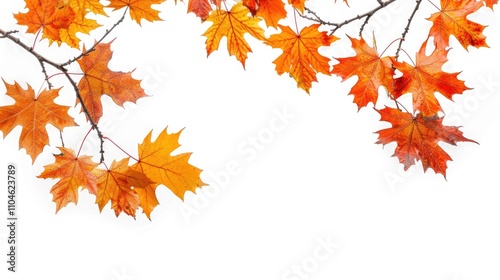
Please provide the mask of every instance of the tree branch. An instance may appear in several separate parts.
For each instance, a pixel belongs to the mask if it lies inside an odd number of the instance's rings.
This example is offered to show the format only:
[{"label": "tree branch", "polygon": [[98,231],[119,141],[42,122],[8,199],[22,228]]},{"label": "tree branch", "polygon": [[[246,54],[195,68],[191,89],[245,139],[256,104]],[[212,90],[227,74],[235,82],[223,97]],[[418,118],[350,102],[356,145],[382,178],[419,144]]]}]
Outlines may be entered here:
[{"label": "tree branch", "polygon": [[5,38],[9,39],[19,46],[26,50],[27,52],[31,54],[38,60],[42,67],[42,73],[43,71],[48,82],[48,77],[45,70],[44,63],[48,64],[52,66],[62,72],[66,77],[73,87],[77,98],[80,102],[84,113],[89,121],[93,129],[95,129],[99,138],[101,142],[101,161],[104,160],[103,156],[104,152],[103,149],[103,145],[104,141],[103,136],[97,125],[93,120],[89,112],[84,103],[79,91],[78,87],[76,83],[68,73],[68,70],[61,64],[56,63],[48,59],[37,52],[35,50],[19,40],[20,39],[10,35],[15,32],[9,31],[5,31],[0,28],[0,34],[3,36],[0,38]]},{"label": "tree branch", "polygon": [[66,66],[76,61],[85,56],[91,52],[94,51],[95,47],[100,43],[110,34],[112,30],[116,28],[124,19],[128,10],[128,6],[124,12],[120,19],[109,29],[107,29],[103,36],[98,40],[97,40],[91,48],[83,52],[79,55],[78,56],[71,59],[64,63],[60,64],[62,66]]},{"label": "tree branch", "polygon": [[313,11],[306,7],[305,8],[306,11],[314,16],[314,18],[306,15],[301,15],[302,17],[319,23],[323,25],[334,26],[330,33],[330,35],[334,34],[338,29],[354,21],[359,20],[366,17],[365,21],[362,26],[360,30],[360,36],[364,27],[367,23],[370,18],[377,12],[383,8],[396,1],[397,0],[389,0],[385,2],[381,0],[377,0],[379,6],[367,12],[346,20],[340,23],[333,23],[322,19]]},{"label": "tree branch", "polygon": [[399,54],[401,50],[403,41],[405,41],[405,38],[409,30],[410,25],[414,17],[414,16],[419,8],[420,4],[423,1],[421,0],[416,0],[416,4],[412,13],[408,20],[408,22],[405,28],[403,34],[402,32],[402,37],[399,43],[397,50],[395,54],[395,59],[397,60],[399,56]]}]

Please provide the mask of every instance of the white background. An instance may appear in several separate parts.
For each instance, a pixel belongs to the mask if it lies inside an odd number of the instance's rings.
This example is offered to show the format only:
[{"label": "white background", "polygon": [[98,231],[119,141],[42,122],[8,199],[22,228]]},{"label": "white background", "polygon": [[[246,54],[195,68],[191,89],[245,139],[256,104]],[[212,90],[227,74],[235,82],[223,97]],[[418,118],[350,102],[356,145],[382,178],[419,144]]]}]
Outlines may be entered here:
[{"label": "white background", "polygon": [[[164,187],[158,187],[159,206],[152,212],[152,222],[139,212],[136,220],[123,214],[117,218],[108,205],[100,214],[92,196],[85,191],[81,192],[78,207],[72,204],[57,213],[49,191],[55,181],[35,178],[53,158],[51,154],[60,143],[55,129],[49,126],[51,144],[33,165],[24,150],[18,151],[19,127],[0,142],[0,180],[5,187],[7,162],[16,163],[18,170],[18,274],[8,273],[6,263],[0,265],[0,279],[92,279],[96,280],[217,279],[324,279],[447,280],[500,279],[500,187],[499,183],[500,97],[500,76],[495,64],[499,62],[500,35],[497,18],[485,7],[470,18],[489,26],[484,30],[489,48],[465,50],[453,39],[446,71],[463,71],[460,76],[472,90],[454,98],[455,103],[442,99],[448,124],[460,126],[465,135],[481,144],[459,143],[457,147],[441,144],[455,161],[448,162],[447,180],[430,170],[424,174],[420,163],[405,172],[392,155],[395,145],[376,146],[377,130],[388,127],[371,107],[358,110],[348,93],[356,78],[341,84],[339,78],[320,75],[309,96],[296,88],[296,82],[287,75],[277,76],[272,61],[281,53],[248,37],[254,51],[248,58],[245,72],[236,58],[227,56],[224,38],[220,49],[207,58],[202,34],[209,25],[186,13],[186,4],[175,5],[171,1],[160,6],[163,22],[136,24],[127,19],[107,40],[117,37],[112,46],[114,53],[110,66],[114,71],[129,71],[135,68],[134,77],[140,79],[150,97],[120,108],[104,97],[105,112],[101,124],[104,133],[132,153],[150,130],[156,135],[167,126],[170,133],[183,129],[179,152],[193,152],[190,163],[203,169],[202,178],[210,186],[198,191],[198,195],[187,194],[184,204]],[[30,83],[36,91],[42,86],[43,78],[36,60],[11,42],[3,38],[0,42],[0,76],[7,82]],[[369,42],[373,30],[380,51],[400,34],[415,2],[406,0],[372,19],[365,33]],[[418,50],[432,24],[424,19],[437,10],[427,1],[423,1],[404,47],[411,56]],[[311,2],[309,6],[325,15],[332,13],[334,21],[362,12],[377,2],[353,1],[348,11],[343,3],[324,7]],[[24,10],[22,0],[0,5],[0,29],[25,31],[25,27],[16,26],[12,14]],[[64,130],[66,145],[77,150],[88,127],[78,109],[69,110],[81,126]],[[78,53],[65,47],[59,49],[43,40],[35,47],[41,52],[61,63]],[[338,57],[353,55],[343,35],[342,40],[320,50],[325,55]],[[75,99],[63,78],[54,78],[54,85],[65,86],[59,104],[74,105]],[[0,226],[0,251],[5,259],[7,227]],[[90,138],[82,150],[87,154],[98,154],[95,138]],[[125,156],[108,144],[106,148],[107,161]],[[359,25],[341,29],[338,34],[356,36]],[[285,111],[291,116],[287,123],[277,122],[277,112]],[[261,138],[258,151],[249,144],[253,137]],[[24,42],[31,44],[35,36],[18,34]],[[306,270],[301,278],[291,272],[294,267]],[[328,252],[320,245],[326,242],[336,243]],[[12,104],[9,98],[0,96],[0,105]],[[6,213],[6,187],[0,207]],[[390,103],[383,96],[376,108]],[[101,29],[91,34],[98,38],[105,31]],[[90,45],[92,37],[81,36]],[[98,20],[109,27],[111,21]],[[387,51],[395,52],[395,43]]]}]

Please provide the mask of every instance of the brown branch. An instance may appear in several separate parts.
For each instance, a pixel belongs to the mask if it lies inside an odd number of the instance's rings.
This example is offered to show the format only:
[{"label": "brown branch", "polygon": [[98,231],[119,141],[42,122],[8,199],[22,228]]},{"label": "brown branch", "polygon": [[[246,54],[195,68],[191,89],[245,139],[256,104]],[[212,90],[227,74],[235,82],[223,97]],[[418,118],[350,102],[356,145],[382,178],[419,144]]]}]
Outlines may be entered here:
[{"label": "brown branch", "polygon": [[[103,136],[98,127],[91,117],[91,116],[83,101],[83,99],[80,94],[78,87],[76,83],[68,73],[68,70],[63,66],[50,60],[37,52],[32,48],[20,41],[20,39],[10,35],[14,32],[1,30],[0,28],[0,33],[2,36],[2,38],[6,38],[12,41],[16,44],[24,49],[35,57],[39,61],[42,66],[42,72],[44,72],[44,63],[49,64],[63,73],[74,88],[77,99],[79,100],[82,106],[82,109],[87,117],[93,129],[95,129],[99,138],[101,142],[101,160],[103,160],[103,145],[104,141]],[[48,78],[45,71],[46,78],[48,81]]]},{"label": "brown branch", "polygon": [[403,34],[402,32],[402,37],[399,43],[397,50],[395,54],[395,59],[397,60],[399,56],[399,52],[401,51],[403,41],[405,41],[405,38],[409,30],[410,25],[414,17],[414,16],[419,8],[420,4],[423,1],[421,0],[416,0],[416,4],[413,11],[411,15],[408,19],[408,22],[405,28]]},{"label": "brown branch", "polygon": [[39,62],[42,69],[42,73],[43,73],[45,77],[45,82],[46,80],[49,89],[52,89],[53,87],[53,86],[50,81],[45,67],[44,62],[43,60],[38,59]]},{"label": "brown branch", "polygon": [[62,66],[66,66],[74,62],[87,55],[91,52],[95,50],[96,46],[100,43],[110,34],[112,30],[116,28],[124,19],[128,10],[128,6],[124,12],[121,18],[109,29],[107,29],[103,36],[98,40],[96,41],[92,47],[79,55],[71,59],[64,63],[60,64]]},{"label": "brown branch", "polygon": [[313,21],[317,22],[323,25],[334,26],[334,28],[330,31],[330,35],[334,34],[337,30],[346,25],[354,21],[359,20],[366,17],[365,21],[361,27],[360,34],[362,33],[364,27],[367,23],[370,18],[377,12],[383,8],[396,1],[397,0],[389,0],[385,2],[381,0],[376,0],[380,5],[369,11],[351,18],[339,23],[334,23],[326,21],[321,18],[313,11],[306,7],[305,8],[306,11],[314,16],[314,18],[305,15],[301,15],[302,17],[307,19]]}]

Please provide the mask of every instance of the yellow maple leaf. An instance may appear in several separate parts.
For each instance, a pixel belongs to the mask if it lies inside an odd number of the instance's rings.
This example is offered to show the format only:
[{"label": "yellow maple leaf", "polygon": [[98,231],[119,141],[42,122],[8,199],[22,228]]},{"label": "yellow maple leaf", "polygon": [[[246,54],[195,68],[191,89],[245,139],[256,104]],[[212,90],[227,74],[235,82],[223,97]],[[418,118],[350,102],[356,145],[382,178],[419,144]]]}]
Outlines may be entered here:
[{"label": "yellow maple leaf", "polygon": [[160,4],[166,1],[164,0],[110,0],[108,7],[113,8],[117,10],[128,6],[131,18],[135,21],[141,26],[141,20],[144,19],[151,22],[155,21],[159,21],[163,20],[159,16],[159,11],[152,8],[151,6],[156,4]]},{"label": "yellow maple leaf", "polygon": [[139,153],[138,162],[134,164],[131,168],[144,174],[155,183],[143,188],[137,188],[136,190],[139,196],[141,202],[141,206],[149,218],[149,212],[159,203],[154,195],[156,187],[160,184],[164,185],[170,189],[179,198],[184,199],[184,194],[188,191],[195,192],[196,188],[206,185],[200,178],[200,174],[202,170],[188,163],[191,153],[185,153],[174,155],[170,154],[179,147],[178,139],[182,130],[176,133],[170,134],[165,130],[152,142],[152,131],[146,136],[143,142],[139,146]]},{"label": "yellow maple leaf", "polygon": [[295,33],[289,26],[278,25],[282,32],[271,36],[265,43],[275,48],[281,48],[284,52],[273,62],[276,66],[276,70],[278,74],[289,73],[296,80],[298,87],[304,89],[308,94],[313,82],[317,81],[316,76],[317,72],[329,75],[330,73],[329,59],[319,54],[318,49],[321,46],[328,46],[339,38],[327,35],[327,33],[318,31],[319,24],[314,24],[302,29],[299,34]]},{"label": "yellow maple leaf", "polygon": [[212,11],[207,20],[213,22],[213,23],[202,36],[207,36],[206,44],[207,56],[219,48],[220,41],[225,35],[227,38],[227,48],[230,55],[234,55],[242,64],[245,68],[245,62],[247,58],[247,54],[252,51],[248,43],[244,38],[244,34],[248,33],[252,36],[260,40],[265,40],[264,31],[258,24],[261,19],[252,17],[251,18],[249,9],[240,2],[232,7],[230,11],[216,10]]}]

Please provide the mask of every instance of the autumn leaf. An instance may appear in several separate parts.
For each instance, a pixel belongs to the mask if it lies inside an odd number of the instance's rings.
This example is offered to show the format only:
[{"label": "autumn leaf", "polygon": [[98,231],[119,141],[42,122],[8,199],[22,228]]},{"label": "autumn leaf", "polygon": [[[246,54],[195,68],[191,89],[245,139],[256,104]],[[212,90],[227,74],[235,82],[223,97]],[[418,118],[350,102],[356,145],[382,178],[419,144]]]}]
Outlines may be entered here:
[{"label": "autumn leaf", "polygon": [[442,124],[443,118],[436,115],[425,117],[419,113],[415,118],[412,114],[392,108],[386,107],[378,111],[381,116],[381,121],[390,122],[393,127],[377,131],[379,137],[376,143],[385,145],[392,142],[396,142],[397,146],[394,154],[404,166],[405,171],[417,161],[421,161],[425,172],[429,167],[437,173],[441,173],[446,178],[447,161],[452,160],[450,156],[438,145],[439,141],[454,145],[458,142],[477,142],[464,137],[461,131],[456,126],[445,126]]},{"label": "autumn leaf", "polygon": [[62,131],[65,127],[72,126],[77,126],[73,119],[68,114],[69,106],[64,106],[54,103],[54,99],[58,97],[59,89],[43,90],[37,97],[29,84],[25,91],[16,81],[12,86],[4,81],[5,86],[7,90],[7,95],[11,97],[15,100],[15,104],[7,106],[0,107],[0,129],[3,133],[4,137],[12,131],[16,126],[22,126],[19,142],[19,147],[26,149],[27,154],[31,157],[33,162],[43,150],[44,147],[49,144],[49,137],[45,125],[50,124]]},{"label": "autumn leaf", "polygon": [[77,31],[83,34],[88,34],[100,26],[95,20],[86,17],[89,11],[93,11],[101,13],[102,9],[94,0],[89,1],[77,0],[70,1],[50,0],[46,1],[34,0],[26,0],[26,7],[30,10],[26,13],[19,13],[14,15],[19,24],[28,26],[27,32],[35,34],[41,29],[42,31],[42,38],[47,38],[50,43],[56,42],[59,46],[63,42],[74,48],[79,48],[80,39],[76,35]]},{"label": "autumn leaf", "polygon": [[449,46],[449,39],[450,35],[454,35],[455,37],[466,50],[468,46],[481,47],[488,47],[485,40],[486,38],[482,33],[485,26],[471,21],[467,19],[467,16],[477,11],[482,5],[482,1],[470,0],[457,1],[455,0],[441,0],[441,9],[439,12],[432,14],[428,20],[434,22],[429,32],[429,35],[434,37],[434,41],[438,49],[443,49]]},{"label": "autumn leaf", "polygon": [[140,204],[139,196],[136,191],[138,189],[144,188],[153,182],[142,173],[131,169],[128,165],[128,157],[119,161],[113,161],[109,170],[98,170],[94,171],[97,178],[97,188],[98,186],[96,201],[101,212],[105,205],[111,200],[111,208],[114,209],[116,217],[122,212],[123,212],[135,218],[135,214]]},{"label": "autumn leaf", "polygon": [[106,15],[105,10],[104,12],[104,7],[100,2],[99,0],[62,0],[62,2],[64,2],[70,6],[75,10],[79,10],[82,12],[78,13],[81,16],[85,14],[87,14],[88,11],[93,13],[97,15]]},{"label": "autumn leaf", "polygon": [[302,13],[304,13],[305,8],[305,4],[306,0],[288,0],[289,5],[290,4],[296,9]]},{"label": "autumn leaf", "polygon": [[206,44],[207,56],[219,48],[220,41],[225,35],[227,38],[227,48],[230,55],[234,55],[242,64],[245,68],[245,63],[248,53],[252,51],[244,37],[244,33],[248,33],[252,36],[260,40],[265,40],[264,31],[258,24],[260,19],[250,17],[248,8],[246,8],[240,1],[232,7],[230,11],[218,10],[212,11],[207,20],[213,22],[212,24],[203,35],[203,36],[207,37]]},{"label": "autumn leaf", "polygon": [[44,171],[37,177],[46,179],[51,178],[55,179],[59,178],[60,180],[52,187],[51,192],[53,196],[53,200],[56,204],[56,212],[57,212],[71,202],[76,205],[78,201],[78,194],[79,188],[86,189],[92,194],[97,195],[97,187],[96,176],[92,171],[96,168],[98,164],[92,161],[90,156],[76,156],[73,150],[67,148],[59,147],[61,154],[55,156],[56,162],[45,166]]},{"label": "autumn leaf", "polygon": [[414,66],[407,63],[394,61],[394,65],[398,70],[402,72],[402,76],[394,80],[394,98],[398,98],[402,95],[408,93],[412,93],[413,99],[413,108],[414,112],[419,111],[425,116],[432,116],[443,110],[435,96],[435,92],[439,92],[451,101],[454,94],[460,94],[469,89],[464,83],[456,77],[461,73],[447,73],[442,71],[442,66],[447,60],[447,54],[448,50],[440,49],[435,48],[429,57],[425,53],[427,44],[424,42],[416,56],[416,65]]},{"label": "autumn leaf", "polygon": [[159,11],[152,8],[151,6],[156,4],[160,4],[166,1],[164,0],[110,0],[108,7],[113,8],[117,10],[128,6],[131,18],[135,21],[141,26],[141,20],[144,19],[151,22],[155,21],[159,21],[163,20],[159,16]]},{"label": "autumn leaf", "polygon": [[284,7],[285,7],[282,0],[244,0],[243,4],[251,11],[252,15],[257,16],[263,18],[267,26],[273,27],[277,27],[279,20],[286,18],[287,13]]},{"label": "autumn leaf", "polygon": [[135,102],[140,98],[146,96],[144,91],[140,85],[140,81],[132,78],[132,71],[128,72],[118,72],[112,71],[108,68],[108,64],[112,57],[112,53],[110,47],[111,43],[101,43],[97,45],[93,51],[79,59],[78,62],[84,74],[78,84],[79,91],[85,105],[94,123],[98,122],[103,113],[101,98],[104,94],[110,96],[115,103],[121,106],[126,102]]},{"label": "autumn leaf", "polygon": [[342,58],[336,58],[339,62],[333,69],[332,73],[341,77],[344,81],[353,76],[357,76],[358,80],[349,93],[354,96],[354,103],[358,105],[358,110],[366,106],[370,101],[375,105],[377,100],[379,87],[384,86],[390,92],[392,91],[393,77],[392,61],[390,57],[380,57],[376,48],[376,43],[374,38],[373,47],[370,47],[362,37],[360,41],[349,37],[356,55],[352,57]]},{"label": "autumn leaf", "polygon": [[493,9],[493,5],[498,4],[498,0],[485,0],[481,1],[484,2],[486,6],[492,9]]},{"label": "autumn leaf", "polygon": [[278,74],[289,73],[296,80],[298,87],[304,89],[308,94],[313,82],[317,82],[316,73],[330,74],[330,70],[329,59],[318,53],[318,48],[322,46],[328,46],[339,38],[327,35],[327,33],[318,31],[320,24],[314,24],[302,29],[299,34],[295,33],[289,26],[278,25],[282,32],[272,35],[265,43],[274,48],[280,48],[284,51],[277,59],[272,62],[276,65],[276,70]]},{"label": "autumn leaf", "polygon": [[195,192],[196,187],[201,187],[205,185],[200,178],[201,169],[195,167],[188,163],[191,153],[184,153],[176,155],[171,155],[180,145],[177,141],[182,130],[176,133],[170,134],[165,130],[152,142],[152,131],[148,134],[138,148],[138,162],[134,164],[131,168],[144,174],[155,183],[142,188],[136,188],[142,207],[148,218],[152,209],[158,204],[155,193],[156,187],[161,184],[167,187],[177,196],[183,200],[184,194],[188,191]]},{"label": "autumn leaf", "polygon": [[211,11],[212,11],[212,7],[209,2],[208,0],[189,0],[188,5],[188,13],[191,12],[193,13],[204,21],[208,18],[210,10]]},{"label": "autumn leaf", "polygon": [[[349,4],[347,0],[343,0],[343,1],[349,8]],[[335,4],[337,1],[338,0],[335,0]]]}]

